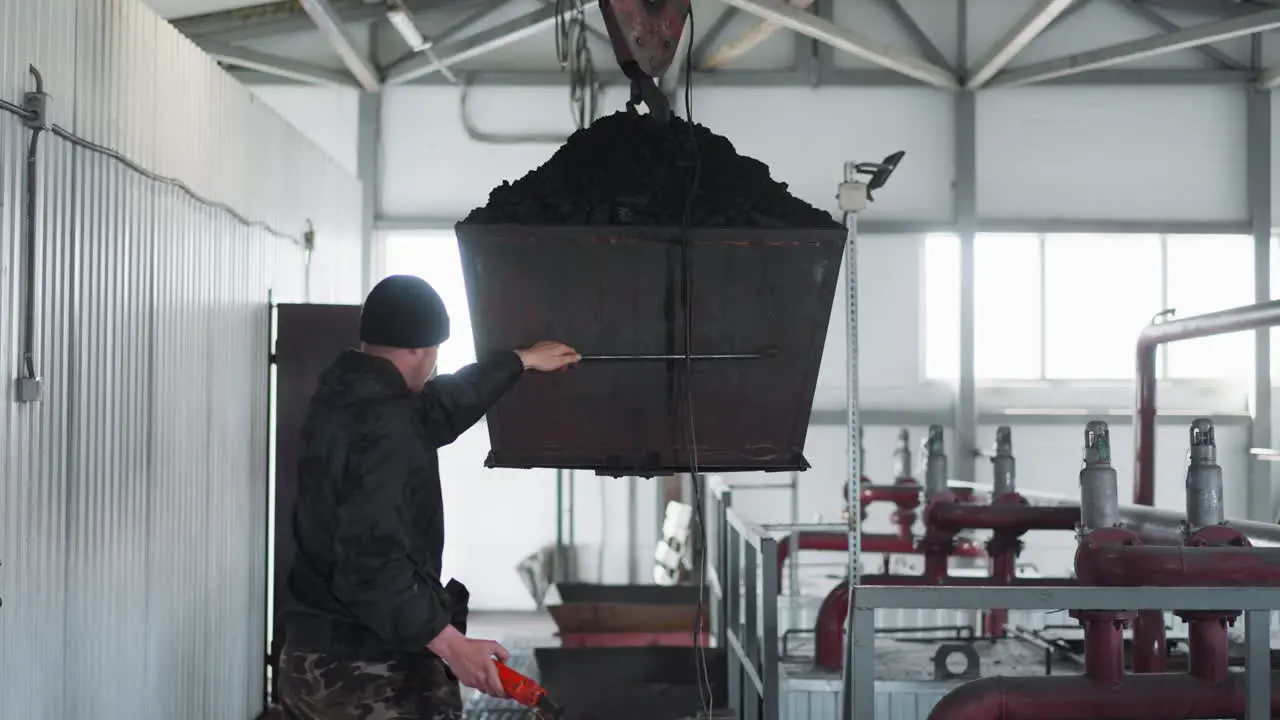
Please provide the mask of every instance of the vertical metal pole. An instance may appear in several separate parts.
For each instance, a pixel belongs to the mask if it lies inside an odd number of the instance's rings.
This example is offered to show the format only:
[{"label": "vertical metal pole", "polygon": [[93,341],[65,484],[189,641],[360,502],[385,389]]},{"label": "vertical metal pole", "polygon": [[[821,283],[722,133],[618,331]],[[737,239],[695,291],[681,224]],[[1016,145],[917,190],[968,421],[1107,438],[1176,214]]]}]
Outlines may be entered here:
[{"label": "vertical metal pole", "polygon": [[567,576],[568,581],[576,581],[578,576],[575,509],[576,497],[576,471],[568,470],[568,506],[567,510],[568,546],[571,550],[572,558],[572,567]]},{"label": "vertical metal pole", "polygon": [[637,490],[637,479],[634,475],[627,478],[627,551],[628,583],[635,584],[638,580],[638,559],[637,555],[638,539],[638,514],[636,498]]},{"label": "vertical metal pole", "polygon": [[[668,480],[664,477],[654,477],[655,489],[655,542],[661,543],[665,534],[664,529],[667,505]],[[691,518],[691,531],[697,521]],[[674,476],[674,481],[679,481],[680,476],[678,474]],[[701,512],[700,509],[695,508],[694,512]],[[690,537],[692,538],[692,531]]]},{"label": "vertical metal pole", "polygon": [[729,543],[730,535],[730,530],[727,519],[727,513],[732,504],[732,490],[726,489],[722,495],[722,502],[717,514],[718,519],[717,542],[719,553],[717,565],[717,578],[721,586],[720,605],[721,609],[719,622],[717,626],[718,640],[721,647],[728,647],[726,632],[730,627],[731,612],[729,608],[729,591],[728,584],[734,577],[730,564],[732,562]]},{"label": "vertical metal pole", "polygon": [[[1272,101],[1270,92],[1249,86],[1246,90],[1247,135],[1246,152],[1247,192],[1254,249],[1254,270],[1255,302],[1271,301],[1271,232],[1273,213],[1271,163],[1272,153]],[[1274,447],[1273,429],[1270,328],[1261,328],[1255,331],[1255,366],[1252,391],[1252,430],[1251,443],[1253,447]],[[1253,520],[1271,522],[1276,519],[1272,489],[1272,463],[1250,455],[1247,491],[1247,518]],[[1253,66],[1260,69],[1264,39],[1262,35],[1253,35],[1252,40]]]},{"label": "vertical metal pole", "polygon": [[[800,600],[801,594],[799,575],[799,531],[794,529],[789,533],[788,546],[788,557],[790,561],[788,567],[788,584],[789,616],[788,629],[797,629],[800,625]],[[799,496],[798,492],[799,478],[799,472],[793,470],[791,474],[790,497],[790,522],[793,526],[799,524]]]},{"label": "vertical metal pole", "polygon": [[764,570],[761,577],[762,591],[762,638],[761,671],[763,706],[763,720],[779,720],[782,694],[779,684],[779,676],[778,583],[779,578],[773,570],[777,565],[778,547],[776,539],[765,537],[761,543],[761,565]]},{"label": "vertical metal pole", "polygon": [[[957,479],[969,482],[976,481],[977,426],[975,344],[975,263],[974,252],[977,210],[976,185],[976,100],[974,92],[962,89],[955,94],[954,130],[955,134],[955,215],[960,248],[959,378],[955,412],[955,443],[952,456],[955,460],[953,470]],[[965,45],[967,38],[967,7],[960,3],[960,71],[966,74]]]},{"label": "vertical metal pole", "polygon": [[361,241],[361,297],[368,292],[376,280],[374,276],[378,271],[376,259],[381,254],[377,252],[375,240],[375,229],[381,197],[381,174],[380,151],[382,93],[360,93],[358,108],[357,171],[362,186]]},{"label": "vertical metal pole", "polygon": [[564,470],[556,469],[556,529],[555,552],[555,567],[554,578],[556,582],[565,582],[564,567],[566,563],[564,536]]},{"label": "vertical metal pole", "polygon": [[[848,562],[847,575],[850,586],[848,619],[845,634],[845,661],[842,676],[842,711],[844,720],[873,716],[864,711],[871,708],[873,697],[859,696],[854,684],[859,675],[873,676],[873,666],[860,666],[854,652],[855,644],[855,632],[854,611],[856,588],[860,583],[861,561],[860,482],[862,471],[859,408],[858,336],[857,213],[846,213],[847,237],[846,257],[847,391],[847,476],[846,480],[848,531]],[[845,182],[858,182],[854,164],[847,163],[845,167]]]},{"label": "vertical metal pole", "polygon": [[744,706],[745,686],[742,664],[745,660],[738,652],[738,647],[743,646],[742,617],[742,581],[741,564],[742,542],[735,527],[727,522],[725,527],[728,544],[728,560],[726,568],[727,632],[727,654],[729,669],[729,695],[732,708],[735,712],[735,717],[740,717]]},{"label": "vertical metal pole", "polygon": [[1271,708],[1271,694],[1270,611],[1255,611],[1245,612],[1246,650],[1246,664],[1245,669],[1246,695],[1245,720],[1268,720],[1272,717]]}]

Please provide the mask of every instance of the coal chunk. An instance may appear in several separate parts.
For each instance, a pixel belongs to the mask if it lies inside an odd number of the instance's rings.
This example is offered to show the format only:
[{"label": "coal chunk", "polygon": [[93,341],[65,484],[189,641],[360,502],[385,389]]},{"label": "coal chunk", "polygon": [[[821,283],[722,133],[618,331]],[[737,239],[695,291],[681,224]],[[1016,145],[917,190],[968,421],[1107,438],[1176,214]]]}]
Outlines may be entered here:
[{"label": "coal chunk", "polygon": [[546,163],[514,182],[505,182],[491,192],[487,205],[471,212],[463,223],[483,225],[658,226],[710,228],[824,228],[841,227],[831,216],[789,193],[787,184],[773,180],[765,163],[738,154],[728,139],[675,116],[666,124],[635,113],[621,112],[602,118],[575,133]]}]

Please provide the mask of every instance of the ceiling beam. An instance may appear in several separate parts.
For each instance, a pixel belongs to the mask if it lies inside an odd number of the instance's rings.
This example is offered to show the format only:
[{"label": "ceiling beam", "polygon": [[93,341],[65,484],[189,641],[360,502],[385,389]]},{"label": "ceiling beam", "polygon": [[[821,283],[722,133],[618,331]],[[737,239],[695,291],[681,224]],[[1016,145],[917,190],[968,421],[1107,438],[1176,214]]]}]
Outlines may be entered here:
[{"label": "ceiling beam", "polygon": [[[1146,4],[1130,0],[1116,0],[1116,2],[1136,17],[1140,18],[1164,32],[1177,32],[1185,29]],[[1243,69],[1244,65],[1228,55],[1209,45],[1204,45],[1194,49],[1199,53],[1210,59],[1223,68],[1235,70]]]},{"label": "ceiling beam", "polygon": [[[767,20],[759,20],[755,25],[745,30],[734,40],[721,46],[705,60],[701,67],[707,70],[719,70],[728,64],[748,53],[766,41],[782,28],[779,25]],[[814,0],[786,0],[789,5],[804,10],[808,11]]]},{"label": "ceiling beam", "polygon": [[[315,25],[296,0],[286,0],[248,7],[169,19],[170,24],[191,39],[211,39],[229,43],[238,43],[265,39],[303,32],[314,31]],[[360,0],[332,0],[332,5],[344,22],[351,23],[367,21],[380,17],[386,12],[382,4],[368,4]],[[420,4],[422,0],[413,0]]]},{"label": "ceiling beam", "polygon": [[687,61],[691,52],[690,44],[692,40],[691,34],[693,26],[686,22],[676,48],[673,60],[659,81],[659,89],[670,98],[684,80]]},{"label": "ceiling beam", "polygon": [[854,56],[936,87],[955,89],[959,82],[951,72],[925,60],[902,52],[861,34],[842,28],[827,20],[778,0],[722,0],[726,4],[828,45]]},{"label": "ceiling beam", "polygon": [[[436,52],[439,62],[423,55],[411,59],[389,72],[386,82],[390,85],[404,84],[438,71],[443,67],[448,67],[483,55],[521,40],[552,29],[555,25],[557,12],[554,6],[546,6],[468,37],[459,42],[441,46]],[[598,12],[598,4],[590,3],[585,6],[584,13]]]},{"label": "ceiling beam", "polygon": [[313,64],[269,54],[246,48],[238,47],[218,41],[205,39],[196,43],[202,50],[217,62],[243,69],[252,70],[278,78],[296,81],[308,84],[357,88],[352,77],[345,73]]},{"label": "ceiling beam", "polygon": [[1053,21],[1073,4],[1073,0],[1038,0],[1004,36],[1001,40],[994,44],[975,66],[976,70],[971,74],[966,83],[966,88],[972,90],[980,89],[1049,26]]},{"label": "ceiling beam", "polygon": [[899,0],[880,0],[880,4],[895,18],[899,25],[912,40],[927,61],[946,69],[954,74],[955,68],[952,62],[946,57],[905,8]]},{"label": "ceiling beam", "polygon": [[699,32],[699,37],[693,51],[694,55],[693,59],[695,68],[702,68],[711,51],[718,46],[722,37],[728,26],[741,12],[737,8],[725,7],[722,13],[715,19],[710,27],[704,31]]},{"label": "ceiling beam", "polygon": [[1014,87],[1087,72],[1145,58],[1153,57],[1280,28],[1280,9],[1252,13],[1224,21],[1189,28],[1175,32],[1123,43],[1062,58],[1033,64],[1000,73],[989,82],[990,87]]},{"label": "ceiling beam", "polygon": [[368,57],[356,47],[352,39],[348,34],[343,21],[329,0],[298,0],[298,1],[348,69],[359,85],[367,92],[376,92],[382,87],[377,71]]}]

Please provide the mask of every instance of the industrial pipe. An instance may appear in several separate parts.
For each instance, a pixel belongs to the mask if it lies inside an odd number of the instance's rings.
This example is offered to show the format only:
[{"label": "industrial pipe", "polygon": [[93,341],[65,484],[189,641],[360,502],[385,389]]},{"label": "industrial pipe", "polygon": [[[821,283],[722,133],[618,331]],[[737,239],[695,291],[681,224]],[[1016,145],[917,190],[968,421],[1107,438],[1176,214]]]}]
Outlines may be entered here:
[{"label": "industrial pipe", "polygon": [[[1144,544],[1180,544],[1186,517],[1185,512],[1126,504],[1119,504],[1118,511],[1123,526],[1142,536]],[[1280,524],[1246,520],[1234,518],[1227,518],[1223,521],[1239,531],[1255,546],[1280,546]],[[1023,495],[1030,500],[1051,502],[1063,507],[1079,507],[1080,498],[1038,491],[1022,491]],[[994,486],[957,481],[952,481],[955,490],[965,490],[975,493],[994,494]]]},{"label": "industrial pipe", "polygon": [[1136,545],[1130,546],[1081,547],[1076,556],[1076,570],[1081,584],[1117,587],[1252,587],[1257,586],[1280,587],[1280,549],[1241,547],[1170,547]]},{"label": "industrial pipe", "polygon": [[1155,437],[1157,381],[1156,364],[1157,349],[1162,345],[1177,341],[1227,334],[1240,331],[1280,325],[1280,301],[1272,301],[1187,318],[1148,325],[1139,335],[1136,352],[1136,376],[1137,394],[1135,414],[1136,438],[1136,454],[1133,498],[1136,505],[1154,506],[1155,498]]},{"label": "industrial pipe", "polygon": [[860,490],[860,501],[864,506],[874,502],[890,502],[901,506],[906,505],[913,507],[920,505],[920,486],[913,482],[888,485],[863,484]]},{"label": "industrial pipe", "polygon": [[926,465],[924,486],[926,499],[932,498],[936,494],[947,491],[948,461],[946,457],[942,425],[931,425],[928,430],[928,434],[924,443],[925,465]]},{"label": "industrial pipe", "polygon": [[[863,553],[909,554],[920,554],[915,545],[915,539],[887,534],[862,534],[861,549]],[[847,533],[829,532],[802,532],[796,534],[799,551],[821,551],[848,552],[848,537]],[[785,565],[791,553],[791,535],[778,539],[777,555],[778,553],[777,567],[779,583],[783,580]],[[981,548],[966,540],[957,543],[954,549],[954,555],[958,557],[983,557],[985,554]]]},{"label": "industrial pipe", "polygon": [[[929,720],[1078,720],[1085,717],[1094,720],[1145,720],[1152,717],[1167,720],[1198,720],[1244,717],[1246,699],[1244,675],[1240,673],[1230,673],[1222,681],[1210,682],[1179,673],[1127,675],[1118,685],[1103,685],[1085,676],[1052,676],[1030,677],[992,676],[965,683],[942,698],[929,714]],[[1271,713],[1280,712],[1280,691],[1272,689]],[[1280,672],[1272,672],[1272,688],[1280,679]]]},{"label": "industrial pipe", "polygon": [[[1014,509],[1021,511],[1031,510],[1026,501],[1017,491],[1015,464],[1013,453],[1011,427],[1001,426],[996,430],[995,453],[991,459],[993,471],[994,494],[991,501],[991,508],[999,508],[1003,511]],[[1016,561],[1023,548],[1021,537],[1028,529],[1038,529],[1035,524],[1024,523],[992,528],[994,532],[987,544],[991,580],[993,585],[1011,585],[1016,577]],[[993,638],[1005,637],[1008,621],[1008,608],[992,608],[984,614],[984,627],[986,635]],[[1078,512],[1066,520],[1071,524],[1065,529],[1074,529],[1078,520]],[[1041,520],[1048,520],[1049,514],[1041,512],[1036,517]],[[1038,508],[1035,510],[1046,510],[1058,508]],[[944,518],[936,518],[941,522],[945,522]]]},{"label": "industrial pipe", "polygon": [[[819,667],[831,670],[840,670],[843,663],[844,631],[849,609],[849,586],[847,581],[842,581],[829,592],[820,605],[815,625],[815,664]],[[932,586],[939,584],[926,576],[892,575],[862,575],[861,586],[880,586],[903,587]],[[1075,586],[1074,580],[1067,578],[1016,578],[1008,585],[1016,587],[1052,587]],[[941,585],[951,587],[979,587],[987,585],[989,579],[978,577],[946,577]]]},{"label": "industrial pipe", "polygon": [[925,520],[928,526],[946,532],[957,532],[967,529],[981,529],[998,531],[1023,532],[1034,530],[1074,530],[1080,516],[1079,508],[1052,506],[1035,507],[1021,504],[996,504],[982,505],[947,503],[930,504],[926,511]]},{"label": "industrial pipe", "polygon": [[[1079,475],[1081,525],[1080,542],[1076,557],[1077,577],[1081,577],[1082,555],[1090,549],[1132,545],[1141,541],[1136,534],[1122,527],[1119,510],[1117,474],[1112,464],[1109,428],[1105,422],[1095,421],[1086,425],[1084,436],[1085,444],[1083,465]],[[1165,668],[1167,649],[1163,612],[1144,610],[1132,615],[1125,613],[1110,613],[1112,620],[1128,622],[1132,616],[1133,634],[1133,669],[1139,673],[1162,672]],[[1083,622],[1104,617],[1098,613],[1074,613]]]},{"label": "industrial pipe", "polygon": [[[1183,319],[1150,324],[1140,333],[1136,349],[1135,469],[1133,497],[1135,506],[1155,506],[1155,459],[1157,375],[1156,359],[1159,346],[1176,341],[1219,335],[1280,324],[1280,301],[1271,301]],[[1136,672],[1163,670],[1165,634],[1163,614],[1155,611],[1141,611],[1134,627],[1134,647],[1142,651],[1135,655],[1134,667]]]},{"label": "industrial pipe", "polygon": [[[1185,542],[1188,547],[1244,547],[1250,545],[1240,532],[1224,523],[1222,469],[1216,462],[1216,444],[1213,423],[1207,419],[1196,419],[1190,427],[1190,445],[1185,485],[1187,521]],[[1180,611],[1175,613],[1188,624],[1190,660],[1190,674],[1198,679],[1213,682],[1224,680],[1229,669],[1228,628],[1239,617],[1240,611]]]}]

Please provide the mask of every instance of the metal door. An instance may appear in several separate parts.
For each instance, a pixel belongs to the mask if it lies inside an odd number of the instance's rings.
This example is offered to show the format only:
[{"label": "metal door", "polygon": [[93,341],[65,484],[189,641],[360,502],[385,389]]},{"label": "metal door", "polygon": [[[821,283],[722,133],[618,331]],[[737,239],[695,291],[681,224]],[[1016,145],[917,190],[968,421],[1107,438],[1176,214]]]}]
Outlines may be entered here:
[{"label": "metal door", "polygon": [[[276,370],[273,397],[275,436],[274,478],[270,491],[274,523],[273,544],[268,551],[274,559],[274,571],[268,579],[274,590],[273,615],[274,621],[270,647],[270,659],[273,668],[284,640],[280,612],[288,598],[287,576],[294,559],[293,510],[296,497],[296,470],[301,428],[310,399],[322,372],[342,351],[358,346],[359,305],[284,304],[276,306],[276,333],[272,360]],[[272,672],[272,696],[276,698],[275,685],[277,674]]]}]

